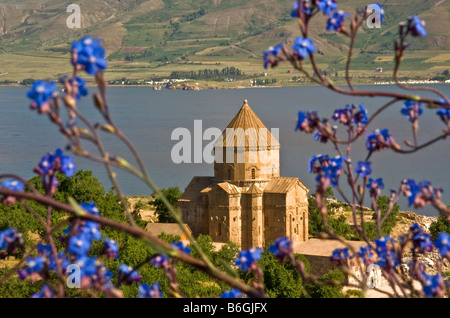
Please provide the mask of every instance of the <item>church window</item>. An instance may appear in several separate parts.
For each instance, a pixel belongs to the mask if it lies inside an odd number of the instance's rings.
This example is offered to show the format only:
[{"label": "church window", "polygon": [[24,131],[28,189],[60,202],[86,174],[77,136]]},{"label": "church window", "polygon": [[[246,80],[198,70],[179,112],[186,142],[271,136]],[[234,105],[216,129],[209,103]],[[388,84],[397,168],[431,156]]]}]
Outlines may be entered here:
[{"label": "church window", "polygon": [[228,172],[228,178],[226,179],[231,180],[231,170],[229,167]]},{"label": "church window", "polygon": [[251,170],[252,178],[252,179],[256,179],[256,170],[254,168]]}]

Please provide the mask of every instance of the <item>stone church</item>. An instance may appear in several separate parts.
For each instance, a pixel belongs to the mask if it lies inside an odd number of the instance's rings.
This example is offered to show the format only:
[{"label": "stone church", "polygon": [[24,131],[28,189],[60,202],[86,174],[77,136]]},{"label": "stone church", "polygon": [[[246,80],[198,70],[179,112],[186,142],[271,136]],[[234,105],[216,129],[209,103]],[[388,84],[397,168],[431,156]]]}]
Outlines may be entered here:
[{"label": "stone church", "polygon": [[202,234],[210,235],[214,242],[236,242],[243,250],[252,247],[264,247],[279,237],[288,236],[295,242],[308,240],[308,205],[307,196],[309,189],[297,178],[280,176],[280,143],[266,127],[245,100],[244,104],[214,144],[214,177],[197,176],[192,179],[179,201],[179,205],[184,223],[188,224],[195,236]]}]

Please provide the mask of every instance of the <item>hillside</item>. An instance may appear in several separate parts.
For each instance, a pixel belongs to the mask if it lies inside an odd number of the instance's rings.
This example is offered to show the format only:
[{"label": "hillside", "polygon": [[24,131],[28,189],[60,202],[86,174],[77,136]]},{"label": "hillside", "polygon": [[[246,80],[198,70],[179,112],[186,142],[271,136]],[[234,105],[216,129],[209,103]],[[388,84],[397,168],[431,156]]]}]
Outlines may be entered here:
[{"label": "hillside", "polygon": [[[50,0],[33,1],[10,0],[0,3],[0,80],[20,81],[26,78],[53,78],[71,71],[67,61],[71,42],[88,34],[103,38],[110,63],[107,79],[149,79],[160,76],[169,76],[172,71],[195,71],[207,69],[221,69],[232,66],[238,68],[248,75],[262,74],[261,52],[271,45],[283,42],[290,43],[299,35],[297,22],[289,16],[293,0],[130,0],[126,1],[112,0],[102,1],[78,0],[81,10],[81,29],[69,29],[65,23],[71,13],[65,11],[72,1]],[[355,76],[367,75],[367,69],[374,76],[382,76],[393,68],[392,42],[396,35],[398,23],[414,13],[426,21],[428,36],[414,42],[402,68],[404,76],[418,75],[424,77],[436,76],[449,68],[450,54],[445,51],[450,45],[450,0],[418,0],[398,1],[386,0],[381,2],[384,6],[386,23],[379,29],[364,28],[355,44],[355,54],[352,66]],[[321,70],[337,73],[343,70],[348,42],[344,37],[325,31],[326,16],[316,18],[311,29],[311,35],[319,51],[325,53],[317,57]],[[365,6],[367,2],[359,0],[339,1],[340,9],[353,14],[356,8]],[[288,72],[290,66],[286,65],[269,71],[269,75],[283,79],[291,79],[293,75]],[[374,74],[377,67],[383,67],[383,74]]]}]

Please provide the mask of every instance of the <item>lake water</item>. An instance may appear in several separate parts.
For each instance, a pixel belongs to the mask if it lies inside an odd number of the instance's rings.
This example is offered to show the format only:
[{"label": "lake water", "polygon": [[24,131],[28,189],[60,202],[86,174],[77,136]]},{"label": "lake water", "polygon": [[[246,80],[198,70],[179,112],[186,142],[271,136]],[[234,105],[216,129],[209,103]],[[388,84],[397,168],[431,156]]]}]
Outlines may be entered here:
[{"label": "lake water", "polygon": [[[322,144],[313,140],[313,136],[294,131],[298,110],[318,110],[320,115],[331,118],[333,110],[352,103],[364,103],[370,115],[388,99],[358,98],[337,94],[321,86],[303,87],[189,91],[167,90],[155,91],[147,87],[109,87],[107,93],[113,119],[138,148],[153,180],[162,188],[178,186],[183,190],[194,176],[213,176],[213,165],[205,163],[175,164],[171,159],[171,149],[178,141],[171,140],[172,131],[181,126],[194,133],[194,120],[202,119],[203,131],[211,126],[224,129],[247,99],[250,106],[268,128],[279,128],[281,175],[300,178],[315,193],[315,176],[307,172],[307,159],[318,153],[335,156],[336,152],[330,144]],[[66,142],[46,117],[28,109],[29,101],[26,97],[27,87],[0,87],[0,173],[10,172],[29,178],[34,175],[32,171],[43,155],[58,148],[65,148]],[[382,177],[385,184],[384,194],[388,195],[391,188],[397,189],[402,179],[412,178],[417,181],[428,180],[434,185],[444,187],[444,202],[450,202],[449,155],[449,141],[442,141],[409,156],[386,151],[372,155],[372,177]],[[402,145],[404,140],[412,138],[410,122],[399,113],[403,102],[399,102],[383,113],[370,125],[369,130],[389,128],[398,143]],[[436,114],[436,110],[425,109],[421,117],[419,142],[425,142],[441,133],[444,126]],[[119,170],[118,179],[126,195],[150,195],[151,191],[139,180]],[[111,185],[103,166],[75,156],[77,168],[92,170],[108,189]],[[126,147],[115,139],[105,134],[105,146],[109,152],[128,158]],[[79,110],[94,122],[101,121],[101,117],[93,106],[90,98],[85,98],[79,105]],[[363,138],[353,146],[353,162],[364,159],[367,154]],[[406,199],[401,199],[400,204],[402,210],[412,210],[420,214],[438,215],[433,208],[415,210],[407,206]],[[359,89],[397,91],[395,86],[368,86]],[[450,97],[450,85],[433,85]],[[423,92],[424,97],[433,95]],[[97,89],[92,87],[90,93]]]}]

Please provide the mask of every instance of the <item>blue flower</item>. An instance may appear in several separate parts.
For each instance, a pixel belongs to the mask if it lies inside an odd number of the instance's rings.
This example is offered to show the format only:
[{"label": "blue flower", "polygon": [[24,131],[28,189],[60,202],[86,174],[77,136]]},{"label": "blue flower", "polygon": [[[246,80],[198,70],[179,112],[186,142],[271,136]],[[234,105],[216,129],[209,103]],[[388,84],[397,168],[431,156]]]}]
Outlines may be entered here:
[{"label": "blue flower", "polygon": [[[298,1],[295,1],[292,6],[291,17],[295,18],[299,17],[299,5]],[[310,15],[312,12],[311,6],[309,2],[308,1],[304,1],[303,4],[303,10],[302,10],[306,15]]]},{"label": "blue flower", "polygon": [[138,282],[141,280],[141,276],[139,274],[137,270],[133,270],[133,268],[124,264],[119,264],[119,271],[118,269],[119,281],[125,278],[125,282],[129,284],[133,282]]},{"label": "blue flower", "polygon": [[62,156],[61,159],[61,173],[68,177],[72,177],[76,171],[76,167],[74,163],[73,158],[68,156]]},{"label": "blue flower", "polygon": [[262,249],[258,248],[253,248],[253,247],[246,251],[241,251],[237,259],[235,259],[235,265],[239,267],[244,271],[246,271],[250,268],[251,268],[255,261],[259,260],[261,257]]},{"label": "blue flower", "polygon": [[390,146],[393,140],[392,136],[390,134],[388,129],[386,129],[380,130],[378,129],[373,132],[367,135],[366,138],[366,147],[368,151],[372,151],[381,150]]},{"label": "blue flower", "polygon": [[155,266],[159,268],[163,268],[168,266],[169,265],[168,260],[169,262],[169,258],[163,255],[156,255],[150,259],[150,263]]},{"label": "blue flower", "polygon": [[95,215],[96,216],[100,216],[100,215],[99,211],[97,207],[93,201],[92,201],[88,203],[82,202],[81,204],[80,202],[80,207],[81,207],[85,210],[91,214]]},{"label": "blue flower", "polygon": [[[329,164],[330,158],[328,155],[316,155],[314,156],[308,160],[308,172],[311,173],[317,173],[325,166]],[[316,163],[318,160],[318,165],[316,165]]]},{"label": "blue flower", "polygon": [[[337,186],[338,184],[339,177],[343,168],[342,164],[348,157],[342,157],[338,156],[331,158],[327,155],[317,155],[309,159],[308,168],[309,172],[318,174],[316,178],[316,182],[321,182],[326,178],[333,186]],[[318,161],[318,164],[315,162]]]},{"label": "blue flower", "polygon": [[367,110],[364,108],[364,104],[360,104],[359,106],[360,110],[353,115],[353,119],[354,123],[359,124],[367,124],[368,120],[367,114]]},{"label": "blue flower", "polygon": [[[86,81],[83,79],[77,76],[75,80],[77,84],[77,91],[76,98],[78,101],[81,97],[82,96],[86,96],[88,95],[88,91],[86,87]],[[70,78],[69,80],[69,84],[72,85],[73,85],[73,78]]]},{"label": "blue flower", "polygon": [[431,252],[433,249],[433,245],[429,234],[423,233],[419,233],[415,235],[414,235],[412,239],[413,241],[413,246],[418,249],[419,253]]},{"label": "blue flower", "polygon": [[423,289],[423,291],[426,297],[432,297],[436,296],[439,292],[442,279],[442,277],[438,274],[437,274],[433,276],[425,273],[423,277],[422,285]]},{"label": "blue flower", "polygon": [[[443,107],[438,109],[437,114],[445,124],[448,124],[450,119],[450,108],[445,108]],[[444,97],[443,99],[442,97],[439,101],[444,104],[446,104]]]},{"label": "blue flower", "polygon": [[384,184],[382,178],[375,179],[371,178],[369,178],[367,185],[367,187],[370,191],[370,196],[374,198],[379,196],[381,192],[382,189],[384,189]]},{"label": "blue flower", "polygon": [[425,21],[421,20],[417,15],[412,16],[414,17],[408,18],[407,23],[408,31],[410,31],[412,35],[413,36],[426,36],[427,34],[425,27]]},{"label": "blue flower", "polygon": [[450,236],[448,233],[442,232],[444,233],[440,233],[437,238],[434,242],[435,247],[439,250],[440,255],[444,257],[450,258]]},{"label": "blue flower", "polygon": [[382,5],[381,4],[377,2],[378,7],[379,5],[380,11],[380,23],[383,24],[384,24],[385,21],[384,20],[385,12]]},{"label": "blue flower", "polygon": [[333,14],[327,21],[327,25],[326,30],[329,31],[339,31],[341,28],[344,22],[344,18],[349,16],[351,15],[343,12],[343,11],[339,11],[334,13]]},{"label": "blue flower", "polygon": [[[65,270],[70,264],[69,260],[69,256],[63,251],[58,254],[57,258],[60,263],[62,259],[62,269]],[[53,256],[53,254],[50,254],[49,259],[49,270],[57,270],[55,259]]]},{"label": "blue flower", "polygon": [[88,250],[91,248],[91,243],[84,235],[80,234],[79,235],[71,237],[69,240],[69,244],[68,249],[69,252],[78,256],[83,256],[87,255]]},{"label": "blue flower", "polygon": [[232,289],[224,292],[223,292],[220,297],[223,298],[239,298],[243,297],[243,293],[239,290],[235,288]]},{"label": "blue flower", "polygon": [[185,246],[183,242],[179,241],[177,242],[173,242],[171,245],[177,249],[187,254],[189,254],[191,253],[191,249],[187,246]]},{"label": "blue flower", "polygon": [[4,250],[11,251],[18,245],[18,246],[22,246],[24,242],[23,235],[19,233],[17,229],[11,228],[6,229],[0,232],[0,250]]},{"label": "blue flower", "polygon": [[95,257],[81,256],[82,257],[78,257],[75,263],[80,269],[81,270],[80,275],[81,278],[86,277],[91,277],[95,274],[97,273],[98,265],[100,264]]},{"label": "blue flower", "polygon": [[101,232],[99,230],[100,225],[98,223],[91,221],[85,221],[85,224],[82,229],[81,233],[86,236],[89,240],[93,239],[94,240],[100,240],[102,236]]},{"label": "blue flower", "polygon": [[10,179],[12,180],[7,180],[3,181],[0,185],[0,188],[6,188],[13,191],[23,191],[25,188],[23,182],[20,181],[15,179]]},{"label": "blue flower", "polygon": [[319,2],[317,5],[319,9],[320,10],[326,15],[330,15],[332,11],[336,10],[338,7],[337,3],[336,5],[336,0],[319,0]]},{"label": "blue flower", "polygon": [[319,112],[311,111],[306,112],[300,111],[298,114],[298,118],[296,126],[295,131],[299,130],[302,131],[306,131],[304,132],[309,133],[313,132],[319,120],[318,113]]},{"label": "blue flower", "polygon": [[271,66],[275,66],[277,65],[277,61],[276,60],[272,60],[270,59],[270,55],[272,55],[276,57],[279,55],[283,46],[283,44],[281,43],[274,47],[270,47],[268,50],[264,51],[263,50],[263,54],[264,68],[267,69],[269,64],[271,64]]},{"label": "blue flower", "polygon": [[279,237],[281,238],[277,238],[273,244],[269,246],[269,247],[268,251],[274,255],[277,259],[282,260],[286,257],[293,253],[292,246],[292,240],[291,240],[287,237]]},{"label": "blue flower", "polygon": [[420,102],[410,100],[406,100],[400,113],[408,117],[411,122],[413,122],[417,120],[419,116],[423,113]]},{"label": "blue flower", "polygon": [[40,291],[32,295],[31,298],[53,298],[55,297],[55,293],[54,292],[48,285],[44,284],[43,285]]},{"label": "blue flower", "polygon": [[372,247],[369,245],[365,247],[360,247],[358,254],[359,258],[360,257],[364,264],[368,265],[372,263],[373,263],[373,259],[374,253],[372,253]]},{"label": "blue flower", "polygon": [[101,47],[101,39],[94,39],[90,36],[87,36],[77,42],[74,42],[72,46],[72,50],[77,59],[74,62],[74,63],[82,66],[89,75],[94,75],[103,70],[107,68],[107,62],[105,58],[105,51],[103,47]]},{"label": "blue flower", "polygon": [[104,241],[103,254],[104,254],[108,257],[113,257],[117,260],[119,256],[118,243],[117,241],[108,239],[109,238],[103,237]]},{"label": "blue flower", "polygon": [[38,254],[41,255],[45,256],[49,256],[51,252],[51,246],[49,245],[39,244],[37,247]]},{"label": "blue flower", "polygon": [[[40,163],[35,167],[34,171],[42,176],[49,174],[53,171],[57,171],[63,174],[68,177],[72,177],[76,171],[76,167],[74,163],[72,157],[63,155],[63,151],[58,148],[54,153],[50,153],[42,157]],[[53,181],[57,181],[56,179]]]},{"label": "blue flower", "polygon": [[43,256],[39,256],[35,257],[28,257],[27,259],[26,270],[29,274],[36,273],[40,272],[44,267],[45,259]]},{"label": "blue flower", "polygon": [[39,80],[40,81],[35,81],[32,88],[27,92],[27,97],[33,100],[33,101],[37,107],[38,108],[39,108],[45,104],[47,104],[49,100],[52,96],[56,90],[56,83]]},{"label": "blue flower", "polygon": [[330,257],[330,261],[336,261],[340,263],[344,263],[345,261],[350,259],[353,258],[349,253],[349,249],[347,248],[343,248],[341,249],[335,249]]},{"label": "blue flower", "polygon": [[361,177],[365,177],[371,174],[372,170],[371,169],[371,162],[365,161],[367,162],[359,161],[355,170],[357,174],[361,176]]},{"label": "blue flower", "polygon": [[297,37],[294,42],[293,49],[298,55],[300,59],[303,59],[309,55],[307,54],[311,54],[316,51],[316,47],[315,47],[313,42],[310,38]]},{"label": "blue flower", "polygon": [[152,286],[147,285],[149,284],[144,283],[140,284],[139,289],[139,293],[138,298],[163,298],[163,294],[161,290],[159,282],[155,282]]},{"label": "blue flower", "polygon": [[378,256],[378,260],[377,265],[384,268],[393,268],[399,265],[399,260],[397,254],[393,249],[393,247],[388,245],[390,243],[394,244],[395,240],[387,236],[379,239],[374,240],[376,246],[375,250]]}]

